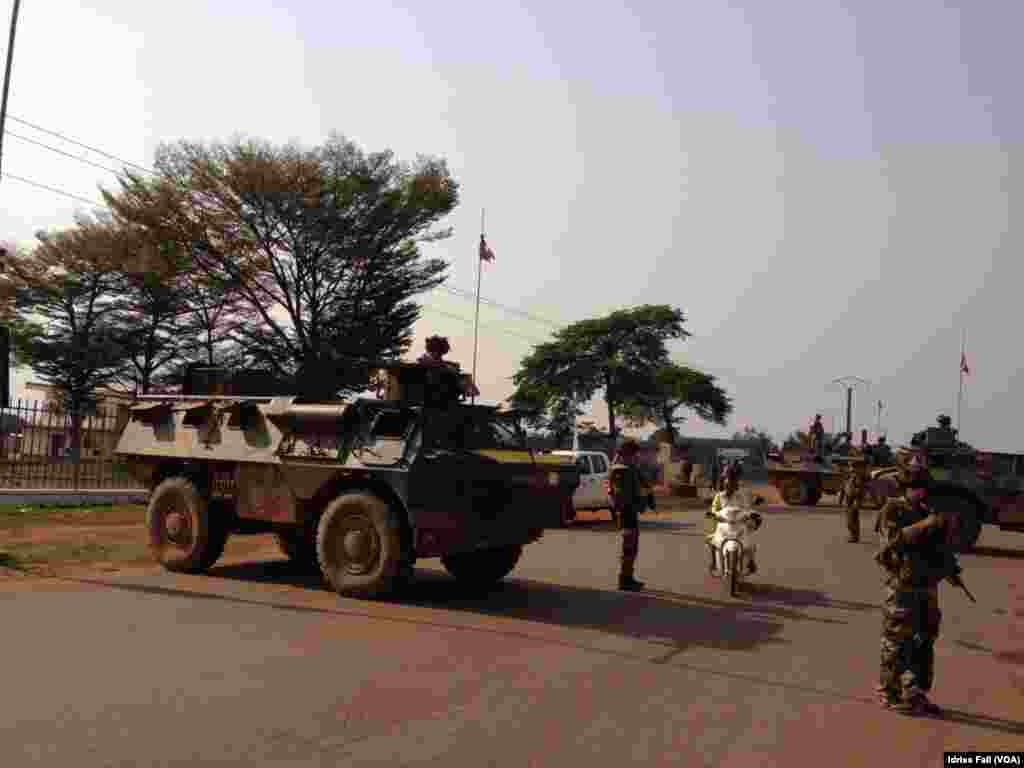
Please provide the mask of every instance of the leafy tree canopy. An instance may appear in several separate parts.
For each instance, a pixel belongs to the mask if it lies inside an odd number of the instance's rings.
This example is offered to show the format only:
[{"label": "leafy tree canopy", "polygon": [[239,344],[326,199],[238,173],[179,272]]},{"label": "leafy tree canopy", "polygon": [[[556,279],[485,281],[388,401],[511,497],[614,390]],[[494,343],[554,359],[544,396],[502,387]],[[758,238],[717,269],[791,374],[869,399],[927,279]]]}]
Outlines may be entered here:
[{"label": "leafy tree canopy", "polygon": [[186,142],[159,148],[155,180],[127,172],[116,192],[104,191],[105,199],[120,221],[145,229],[156,242],[172,242],[187,253],[195,276],[208,286],[230,286],[248,314],[248,321],[232,324],[230,338],[245,363],[262,367],[295,382],[297,395],[324,399],[366,387],[372,360],[397,359],[408,349],[419,308],[412,298],[444,282],[445,263],[439,259],[421,259],[420,244],[447,238],[451,231],[431,229],[458,203],[458,185],[450,176],[444,160],[422,156],[410,165],[396,161],[391,152],[368,153],[334,134],[324,145],[310,148],[239,139],[226,143],[205,144]]},{"label": "leafy tree canopy", "polygon": [[536,346],[531,354],[524,358],[513,380],[518,389],[513,397],[543,404],[545,412],[551,413],[558,402],[582,403],[588,401],[599,389],[603,391],[608,410],[610,434],[616,435],[616,408],[649,387],[649,371],[668,362],[666,341],[685,338],[689,335],[684,329],[685,317],[680,310],[664,305],[644,305],[636,308],[615,311],[604,317],[580,321],[555,332],[554,340]]}]

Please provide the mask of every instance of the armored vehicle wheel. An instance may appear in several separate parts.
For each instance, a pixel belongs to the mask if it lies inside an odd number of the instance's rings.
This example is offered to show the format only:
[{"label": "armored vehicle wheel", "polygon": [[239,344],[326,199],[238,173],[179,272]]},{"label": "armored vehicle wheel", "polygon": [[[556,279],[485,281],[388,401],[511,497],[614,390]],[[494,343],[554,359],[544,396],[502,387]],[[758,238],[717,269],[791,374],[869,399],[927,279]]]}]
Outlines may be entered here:
[{"label": "armored vehicle wheel", "polygon": [[955,549],[959,552],[970,552],[974,549],[981,532],[982,524],[979,518],[977,507],[970,500],[957,496],[949,496],[937,495],[928,500],[931,507],[950,516],[953,529],[953,542]]},{"label": "armored vehicle wheel", "polygon": [[791,477],[785,479],[781,484],[780,492],[784,501],[787,505],[796,506],[808,504],[809,492],[809,486],[807,482],[797,477]]},{"label": "armored vehicle wheel", "polygon": [[316,540],[316,531],[301,527],[298,527],[275,533],[275,539],[279,547],[292,563],[305,567],[315,567],[318,563]]},{"label": "armored vehicle wheel", "polygon": [[382,500],[369,493],[344,493],[329,503],[319,523],[316,538],[317,559],[324,577],[340,595],[364,598],[382,597],[392,592],[408,572],[407,564],[408,556],[403,552],[400,525],[393,510]]},{"label": "armored vehicle wheel", "polygon": [[157,562],[169,571],[192,573],[203,572],[213,565],[222,554],[229,532],[227,522],[211,514],[208,501],[192,480],[181,476],[169,478],[160,483],[153,492],[146,512],[146,522],[150,548]]},{"label": "armored vehicle wheel", "polygon": [[488,586],[504,578],[514,569],[522,553],[522,547],[518,545],[509,547],[493,548],[442,557],[442,562],[447,571],[457,579],[475,586]]}]

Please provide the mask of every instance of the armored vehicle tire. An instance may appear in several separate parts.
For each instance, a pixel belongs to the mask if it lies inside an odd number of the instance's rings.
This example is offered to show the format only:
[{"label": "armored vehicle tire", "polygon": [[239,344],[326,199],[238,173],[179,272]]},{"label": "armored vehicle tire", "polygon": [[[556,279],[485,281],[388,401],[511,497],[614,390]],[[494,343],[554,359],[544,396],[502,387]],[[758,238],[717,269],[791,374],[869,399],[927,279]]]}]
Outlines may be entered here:
[{"label": "armored vehicle tire", "polygon": [[954,545],[955,549],[960,552],[970,552],[974,549],[981,532],[982,525],[976,505],[971,501],[960,496],[946,495],[936,495],[929,500],[929,504],[935,509],[953,517],[952,525],[955,526]]},{"label": "armored vehicle tire", "polygon": [[318,563],[316,540],[316,531],[311,531],[304,527],[298,527],[284,531],[275,532],[275,539],[282,553],[286,555],[291,562],[304,567],[315,567]]},{"label": "armored vehicle tire", "polygon": [[515,567],[522,554],[522,546],[516,545],[507,547],[493,548],[452,555],[442,558],[442,562],[447,571],[458,580],[474,586],[489,586],[507,576]]},{"label": "armored vehicle tire", "polygon": [[801,506],[809,503],[810,489],[810,485],[807,481],[797,477],[790,477],[783,480],[780,484],[779,490],[784,502],[788,505],[795,506]]},{"label": "armored vehicle tire", "polygon": [[147,508],[146,523],[150,549],[156,561],[169,571],[191,573],[200,573],[212,566],[222,554],[229,534],[229,528],[226,521],[210,513],[209,501],[192,480],[179,476],[165,479],[154,489]]},{"label": "armored vehicle tire", "polygon": [[386,596],[396,588],[408,572],[407,563],[408,557],[403,552],[400,524],[389,505],[370,493],[344,493],[329,503],[319,522],[316,538],[317,561],[325,578],[341,596],[375,598]]}]

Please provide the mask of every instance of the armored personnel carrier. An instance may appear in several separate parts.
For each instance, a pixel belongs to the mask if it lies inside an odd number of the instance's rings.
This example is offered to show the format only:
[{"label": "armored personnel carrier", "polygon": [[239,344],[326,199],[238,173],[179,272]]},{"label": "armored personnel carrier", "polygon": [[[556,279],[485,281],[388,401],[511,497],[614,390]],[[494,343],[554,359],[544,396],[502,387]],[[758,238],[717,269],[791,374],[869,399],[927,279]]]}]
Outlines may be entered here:
[{"label": "armored personnel carrier", "polygon": [[873,477],[874,490],[879,496],[888,497],[900,493],[896,480],[901,467],[915,451],[925,454],[933,484],[929,491],[929,505],[951,514],[956,526],[955,538],[960,551],[970,551],[975,547],[983,524],[995,525],[1004,530],[1024,532],[1024,454],[979,451],[957,440],[956,432],[940,417],[939,426],[928,428],[914,435],[909,446],[901,447],[897,454],[897,466],[880,470]]},{"label": "armored personnel carrier", "polygon": [[393,593],[410,575],[417,558],[439,557],[455,578],[483,586],[501,579],[514,569],[524,546],[540,538],[544,529],[560,525],[572,512],[572,498],[580,477],[573,461],[529,452],[517,413],[463,402],[473,383],[455,365],[381,364],[386,393],[382,399],[361,398],[348,402],[305,402],[293,396],[241,396],[222,385],[205,387],[218,393],[142,397],[129,408],[116,450],[139,480],[151,489],[146,521],[152,555],[168,570],[195,573],[209,569],[221,555],[231,533],[273,532],[286,556],[296,561],[318,565],[328,583],[341,595],[375,599]]}]

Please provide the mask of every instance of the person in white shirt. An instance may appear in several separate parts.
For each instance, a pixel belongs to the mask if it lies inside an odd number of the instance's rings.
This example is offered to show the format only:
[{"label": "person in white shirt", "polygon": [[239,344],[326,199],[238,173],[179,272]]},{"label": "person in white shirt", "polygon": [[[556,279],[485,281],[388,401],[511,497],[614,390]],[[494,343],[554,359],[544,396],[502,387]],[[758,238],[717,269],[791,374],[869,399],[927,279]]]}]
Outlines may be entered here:
[{"label": "person in white shirt", "polygon": [[[712,501],[711,510],[712,514],[718,514],[725,508],[731,506],[742,506],[744,501],[739,492],[739,472],[736,464],[730,464],[724,473],[724,489],[715,495]],[[749,573],[755,573],[757,569],[755,560],[756,546],[748,542],[745,546],[745,552],[748,557]],[[706,539],[708,544],[709,556],[709,571],[714,574],[715,566],[715,558],[712,540],[713,540],[718,523]]]}]

